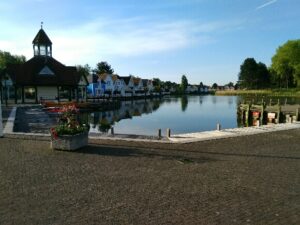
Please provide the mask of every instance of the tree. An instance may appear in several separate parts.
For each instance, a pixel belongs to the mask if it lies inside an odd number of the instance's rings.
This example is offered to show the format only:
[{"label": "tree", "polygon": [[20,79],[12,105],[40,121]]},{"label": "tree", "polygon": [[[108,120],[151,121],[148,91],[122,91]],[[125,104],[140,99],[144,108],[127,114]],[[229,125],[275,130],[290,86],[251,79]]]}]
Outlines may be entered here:
[{"label": "tree", "polygon": [[228,82],[230,83],[226,84],[226,86],[230,87],[234,87],[234,86],[233,82]]},{"label": "tree", "polygon": [[79,74],[84,76],[87,77],[90,75],[91,71],[91,67],[87,64],[83,65],[85,66],[79,65],[76,66],[77,71]]},{"label": "tree", "polygon": [[299,88],[300,86],[300,39],[296,40],[292,40],[288,41],[277,49],[275,54],[272,58],[272,63],[271,67],[273,79],[273,81],[276,81],[276,85],[280,87],[285,86],[286,88],[297,85]]},{"label": "tree", "polygon": [[204,86],[203,82],[200,82],[199,87],[201,88],[205,87]]},{"label": "tree", "polygon": [[100,74],[107,73],[109,74],[113,74],[114,72],[114,71],[111,66],[111,65],[106,62],[102,61],[102,62],[97,63],[96,68],[94,71],[95,73],[99,75]]},{"label": "tree", "polygon": [[22,56],[15,55],[11,55],[11,53],[3,51],[0,50],[0,71],[6,69],[7,65],[10,64],[21,64],[25,62],[26,60],[25,56],[21,55]]},{"label": "tree", "polygon": [[218,88],[218,84],[216,83],[215,82],[212,86],[213,89],[217,89]]},{"label": "tree", "polygon": [[186,111],[188,104],[188,99],[186,95],[183,95],[181,98],[181,108],[183,112]]},{"label": "tree", "polygon": [[153,78],[152,81],[154,88],[154,89],[156,92],[160,92],[164,85],[164,82],[162,81],[158,78]]},{"label": "tree", "polygon": [[182,93],[184,93],[185,92],[188,85],[188,81],[186,76],[184,75],[182,75],[180,88]]},{"label": "tree", "polygon": [[239,84],[241,88],[256,89],[268,87],[270,85],[269,72],[265,64],[261,63],[262,62],[257,63],[254,58],[247,58],[240,67],[239,80]]}]

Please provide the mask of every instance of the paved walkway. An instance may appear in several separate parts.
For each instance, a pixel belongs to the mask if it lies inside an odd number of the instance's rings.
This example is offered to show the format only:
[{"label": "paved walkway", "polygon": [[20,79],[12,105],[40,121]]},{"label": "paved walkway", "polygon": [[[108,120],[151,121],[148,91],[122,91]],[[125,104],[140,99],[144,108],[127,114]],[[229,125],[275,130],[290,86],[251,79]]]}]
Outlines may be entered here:
[{"label": "paved walkway", "polygon": [[195,142],[209,140],[220,139],[241,136],[257,134],[266,133],[277,131],[295,129],[300,128],[300,122],[293,122],[295,123],[275,124],[267,125],[256,127],[235,128],[233,129],[226,129],[218,131],[217,130],[213,131],[200,132],[194,133],[180,134],[172,135],[169,139],[170,141],[178,143],[182,143]]},{"label": "paved walkway", "polygon": [[200,142],[171,144],[167,143],[131,142],[109,140],[90,140],[90,145],[76,152],[63,152],[49,150],[50,141],[42,141],[2,138],[0,140],[0,225],[17,224],[43,224],[81,224],[135,224],[139,225],[176,224],[184,225],[219,224],[300,224],[300,174],[300,129],[282,131]]}]

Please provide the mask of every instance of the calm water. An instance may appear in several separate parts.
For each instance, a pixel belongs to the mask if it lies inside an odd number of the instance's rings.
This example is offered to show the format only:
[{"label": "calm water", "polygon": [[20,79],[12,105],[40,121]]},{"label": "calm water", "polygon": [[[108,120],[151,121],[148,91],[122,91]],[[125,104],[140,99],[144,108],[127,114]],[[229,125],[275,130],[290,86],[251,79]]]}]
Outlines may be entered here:
[{"label": "calm water", "polygon": [[[162,129],[163,136],[166,132],[166,128],[170,128],[173,134],[214,130],[216,129],[216,124],[220,123],[223,128],[234,128],[238,127],[237,110],[237,104],[245,99],[237,96],[210,96],[205,96],[166,97],[160,99],[153,99],[129,101],[122,102],[121,108],[117,110],[104,112],[95,112],[88,115],[91,126],[90,132],[97,132],[101,133],[110,132],[110,128],[114,127],[115,133],[128,134],[151,135],[157,135],[157,129]],[[299,99],[291,98],[287,99],[280,99],[281,102],[294,103],[299,104]],[[259,99],[252,99],[258,102]],[[264,100],[268,102],[269,98]],[[278,100],[273,99],[274,102]]]}]

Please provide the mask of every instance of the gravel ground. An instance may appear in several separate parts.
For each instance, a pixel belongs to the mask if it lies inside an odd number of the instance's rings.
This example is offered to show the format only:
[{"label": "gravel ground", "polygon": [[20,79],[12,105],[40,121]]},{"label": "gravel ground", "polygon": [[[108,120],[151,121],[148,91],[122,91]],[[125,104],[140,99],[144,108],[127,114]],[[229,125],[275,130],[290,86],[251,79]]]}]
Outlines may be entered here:
[{"label": "gravel ground", "polygon": [[300,224],[300,174],[300,129],[263,134],[187,144],[173,144],[103,140],[90,140],[90,145],[76,152],[63,152],[49,150],[49,141],[39,141],[4,138],[0,139],[0,224],[148,224]]}]

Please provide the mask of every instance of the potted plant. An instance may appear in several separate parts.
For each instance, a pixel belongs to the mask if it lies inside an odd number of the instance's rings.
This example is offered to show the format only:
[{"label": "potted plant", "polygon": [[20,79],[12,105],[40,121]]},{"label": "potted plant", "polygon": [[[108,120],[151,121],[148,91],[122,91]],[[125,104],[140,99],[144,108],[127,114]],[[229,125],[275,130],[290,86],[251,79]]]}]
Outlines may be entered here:
[{"label": "potted plant", "polygon": [[88,141],[88,136],[89,126],[85,124],[80,123],[78,116],[78,108],[74,105],[67,105],[63,106],[60,112],[59,124],[57,126],[50,129],[51,137],[51,148],[59,150],[75,150],[87,145]]}]

